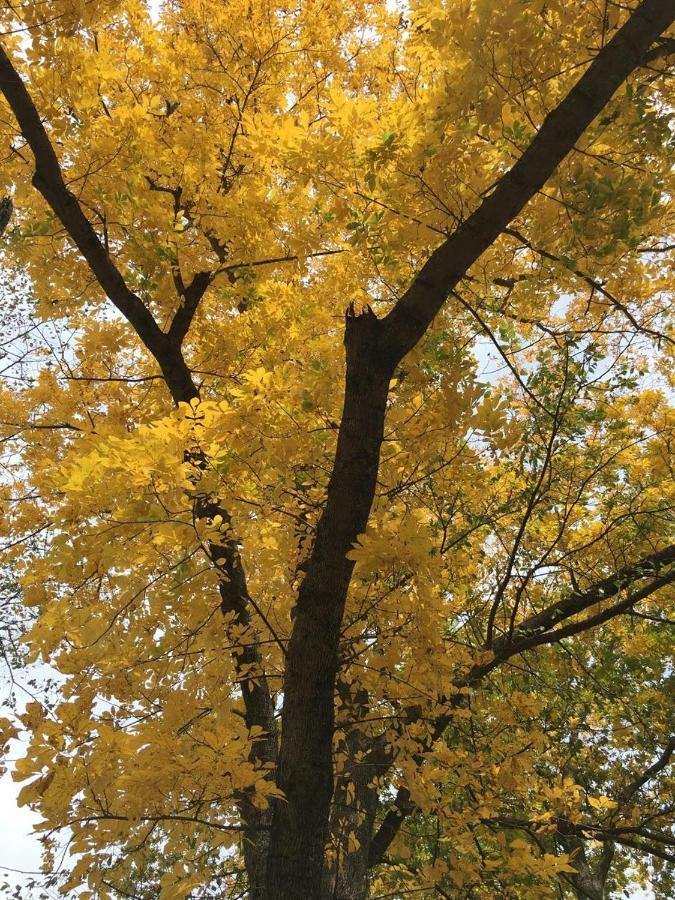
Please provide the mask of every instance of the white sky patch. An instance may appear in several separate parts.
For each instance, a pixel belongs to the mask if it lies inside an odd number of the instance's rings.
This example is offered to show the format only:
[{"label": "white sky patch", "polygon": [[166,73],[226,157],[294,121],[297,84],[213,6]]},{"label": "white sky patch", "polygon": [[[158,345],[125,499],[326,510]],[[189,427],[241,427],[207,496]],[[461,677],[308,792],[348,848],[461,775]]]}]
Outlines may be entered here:
[{"label": "white sky patch", "polygon": [[12,885],[26,883],[29,876],[22,874],[39,871],[41,860],[41,848],[38,837],[32,831],[39,821],[39,817],[26,808],[19,808],[16,804],[16,797],[22,785],[14,783],[8,770],[0,779],[0,865],[0,879],[6,880]]},{"label": "white sky patch", "polygon": [[[4,760],[7,770],[0,779],[0,896],[3,892],[2,883],[9,883],[12,889],[18,885],[26,886],[33,880],[40,880],[41,851],[40,835],[35,833],[34,828],[41,820],[40,816],[28,809],[17,805],[17,795],[26,782],[15,782],[12,778],[13,762],[25,756],[26,742],[19,740],[11,740],[9,750]],[[41,699],[34,688],[29,691],[21,685],[29,679],[42,685],[55,678],[63,679],[50,667],[39,662],[24,669],[14,669],[14,683],[0,668],[0,714],[13,718],[14,712],[21,712],[32,699]],[[16,694],[16,705],[9,703],[9,693]],[[11,891],[7,890],[6,896],[10,896]],[[41,893],[36,889],[35,897]],[[48,889],[45,894],[52,896]],[[54,897],[60,896],[55,890]]]},{"label": "white sky patch", "polygon": [[160,16],[161,8],[163,0],[148,0],[148,9],[150,16],[154,22],[158,21]]}]

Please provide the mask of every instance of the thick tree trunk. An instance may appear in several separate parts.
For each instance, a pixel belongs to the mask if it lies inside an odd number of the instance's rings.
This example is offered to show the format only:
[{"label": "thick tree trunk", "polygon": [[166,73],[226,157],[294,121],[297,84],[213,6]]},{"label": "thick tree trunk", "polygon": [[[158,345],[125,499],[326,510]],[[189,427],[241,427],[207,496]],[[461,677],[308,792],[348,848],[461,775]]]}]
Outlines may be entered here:
[{"label": "thick tree trunk", "polygon": [[[389,380],[401,359],[416,346],[460,279],[544,184],[631,72],[639,66],[655,40],[673,22],[673,0],[644,0],[610,42],[602,49],[571,91],[547,117],[526,151],[467,220],[433,252],[412,283],[385,319],[348,314],[346,331],[347,369],[344,412],[326,506],[318,525],[316,541],[299,594],[295,624],[288,651],[284,691],[283,730],[277,781],[287,800],[276,804],[273,821],[267,883],[267,900],[323,900],[324,848],[333,783],[331,752],[334,725],[333,698],[338,662],[339,631],[353,565],[345,556],[358,535],[365,529],[375,488]],[[396,829],[406,816],[405,807],[398,812]]]},{"label": "thick tree trunk", "polygon": [[[379,800],[378,792],[372,768],[368,763],[368,752],[372,746],[372,739],[355,724],[347,728],[345,746],[340,749],[347,754],[343,766],[336,775],[330,822],[330,852],[329,865],[326,870],[324,895],[332,900],[365,900],[369,895],[369,852]],[[350,685],[338,680],[337,690],[341,701],[341,713],[354,723],[367,718],[370,709],[367,690],[361,688],[353,694]]]},{"label": "thick tree trunk", "polygon": [[326,884],[324,896],[333,900],[367,900],[369,893],[369,849],[379,800],[377,789],[371,782],[371,773],[368,767],[352,759],[358,752],[365,752],[368,747],[368,740],[361,732],[354,732],[348,739],[352,760],[348,762],[342,775],[336,779],[331,830],[333,858],[330,870],[326,872]]},{"label": "thick tree trunk", "polygon": [[585,842],[581,837],[571,834],[561,834],[560,841],[567,853],[573,854],[571,864],[576,873],[569,877],[578,900],[605,900],[605,885],[614,851],[614,846],[610,841],[605,844],[599,859],[595,865],[591,864],[585,852]]},{"label": "thick tree trunk", "polygon": [[344,407],[337,445],[335,464],[328,488],[326,506],[318,526],[307,575],[299,591],[293,631],[288,647],[284,685],[283,729],[276,784],[283,790],[286,799],[275,804],[267,878],[267,900],[323,900],[325,880],[325,856],[333,782],[334,691],[338,665],[339,635],[346,597],[354,563],[346,557],[357,535],[365,530],[375,487],[391,369],[382,363],[377,344],[381,325],[369,310],[358,317],[351,308],[347,316],[345,337],[347,370]]}]

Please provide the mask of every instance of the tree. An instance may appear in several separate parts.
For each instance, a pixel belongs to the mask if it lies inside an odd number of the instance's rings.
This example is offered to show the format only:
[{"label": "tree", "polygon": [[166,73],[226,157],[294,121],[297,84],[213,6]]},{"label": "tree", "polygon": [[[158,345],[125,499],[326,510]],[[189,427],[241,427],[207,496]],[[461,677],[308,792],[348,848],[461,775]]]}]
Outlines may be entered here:
[{"label": "tree", "polygon": [[[673,226],[671,109],[667,94],[673,3],[486,2],[362,3],[166,0],[153,18],[143,0],[57,0],[2,7],[3,193],[15,207],[3,238],[5,269],[30,279],[36,333],[48,322],[57,337],[28,350],[23,330],[9,345],[2,401],[5,544],[34,622],[25,637],[30,659],[47,661],[66,678],[56,708],[33,702],[4,731],[29,735],[28,754],[15,765],[21,796],[44,817],[48,865],[61,834],[73,861],[65,891],[86,884],[85,896],[307,898],[426,897],[599,898],[647,876],[663,898],[672,894],[667,865],[674,857],[669,620],[664,604],[675,581],[667,324]],[[484,375],[488,346],[502,372]]]}]

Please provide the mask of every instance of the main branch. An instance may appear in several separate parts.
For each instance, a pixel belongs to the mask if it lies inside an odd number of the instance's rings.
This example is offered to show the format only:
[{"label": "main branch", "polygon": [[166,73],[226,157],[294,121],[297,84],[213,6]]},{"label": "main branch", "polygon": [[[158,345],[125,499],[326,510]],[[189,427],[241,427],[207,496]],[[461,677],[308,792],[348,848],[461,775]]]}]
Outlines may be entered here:
[{"label": "main branch", "polygon": [[366,525],[374,494],[390,378],[399,362],[418,343],[455,285],[547,180],[601,110],[675,17],[672,0],[645,0],[615,36],[599,53],[575,87],[547,118],[529,147],[483,203],[430,257],[409,288],[386,318],[379,321],[369,310],[359,317],[348,311],[345,334],[346,376],[343,413],[325,507],[318,523],[314,545],[299,593],[293,630],[289,644],[285,677],[281,743],[277,780],[287,799],[275,805],[268,871],[267,895],[272,900],[321,900],[322,868],[333,785],[332,746],[334,727],[334,698],[340,629],[354,563],[346,555]]},{"label": "main branch", "polygon": [[[35,161],[33,184],[52,210],[84,258],[104,293],[132,326],[140,339],[158,363],[174,402],[187,402],[199,394],[180,350],[179,343],[161,330],[152,314],[139,297],[130,289],[84,213],[78,200],[66,185],[58,159],[32,98],[4,48],[0,44],[0,88],[17,120],[22,135],[32,151]],[[190,298],[185,298],[185,305],[190,307]]]},{"label": "main branch", "polygon": [[384,321],[387,351],[397,363],[417,344],[452,290],[472,265],[496,239],[545,183],[628,76],[640,65],[652,45],[673,21],[675,14],[672,0],[644,0],[610,42],[600,51],[583,76],[555,110],[548,115],[529,146],[508,173],[499,180],[494,190],[456,231],[434,251],[407,290]]}]

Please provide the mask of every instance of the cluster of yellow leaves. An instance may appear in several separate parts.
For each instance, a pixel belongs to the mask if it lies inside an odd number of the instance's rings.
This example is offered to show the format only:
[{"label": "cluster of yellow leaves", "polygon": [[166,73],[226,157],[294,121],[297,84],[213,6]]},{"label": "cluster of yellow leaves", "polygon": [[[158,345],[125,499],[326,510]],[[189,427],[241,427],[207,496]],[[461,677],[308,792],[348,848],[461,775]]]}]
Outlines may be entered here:
[{"label": "cluster of yellow leaves", "polygon": [[[128,854],[154,826],[180,861],[162,878],[162,898],[185,896],[209,875],[199,853],[236,848],[235,798],[243,794],[262,807],[275,792],[265,770],[249,763],[252,734],[242,720],[231,649],[253,637],[222,622],[215,572],[203,551],[225,523],[194,520],[195,494],[216,495],[229,512],[257,609],[263,662],[277,700],[295,596],[331,470],[342,396],[342,316],[349,301],[385,312],[429,250],[477,204],[573,82],[601,30],[592,4],[420,0],[402,12],[386,3],[182,0],[164,3],[157,22],[140,0],[99,3],[53,0],[54,20],[39,20],[39,3],[0,13],[2,23],[30,25],[29,37],[6,38],[56,146],[68,180],[126,279],[163,324],[180,305],[177,286],[199,271],[216,271],[185,344],[203,399],[174,411],[155,369],[123,323],[109,315],[90,274],[34,191],[31,166],[9,114],[2,115],[0,137],[8,153],[0,177],[16,206],[7,251],[32,280],[38,315],[74,335],[63,347],[36,359],[19,392],[10,380],[0,390],[4,460],[0,529],[36,620],[26,639],[30,659],[45,659],[65,677],[63,701],[51,712],[30,704],[20,720],[31,744],[17,767],[22,801],[41,811],[46,829],[70,827],[78,861],[70,883],[106,897],[101,872],[128,874],[142,857]],[[414,860],[418,879],[500,893],[510,881],[523,885],[520,897],[540,897],[570,865],[566,854],[539,853],[498,820],[528,819],[546,836],[553,816],[613,815],[615,800],[603,792],[621,781],[620,757],[603,755],[602,740],[620,753],[636,747],[633,712],[611,709],[585,687],[572,699],[559,688],[597,665],[601,682],[620,657],[620,677],[639,715],[663,735],[670,707],[661,688],[668,664],[654,664],[654,686],[636,690],[632,668],[664,655],[663,639],[647,624],[623,621],[574,643],[575,660],[551,652],[539,682],[513,670],[455,708],[447,737],[435,744],[422,770],[415,755],[451,684],[479,660],[488,610],[544,458],[552,423],[511,378],[481,377],[475,351],[476,322],[450,303],[392,383],[375,503],[368,527],[348,554],[356,563],[343,629],[344,678],[353,696],[363,687],[372,699],[364,735],[387,735],[397,763],[381,794],[406,784],[424,816],[437,816],[442,835],[435,850],[427,833],[394,846],[395,859]],[[621,344],[626,318],[606,295],[617,296],[645,327],[659,328],[671,272],[659,254],[632,251],[662,244],[674,225],[666,106],[637,83],[620,92],[571,158],[476,266],[461,288],[547,405],[563,410],[547,476],[495,623],[502,630],[559,597],[570,572],[582,586],[659,545],[673,495],[669,472],[672,414],[660,385],[592,382],[603,360],[650,366],[654,356]],[[337,772],[350,762],[351,703],[338,701]],[[552,557],[562,562],[556,571],[543,568],[519,591],[529,566]],[[389,728],[412,703],[422,710],[420,722]],[[565,333],[591,334],[595,356],[581,340],[565,355]],[[648,764],[651,734],[643,731],[634,763]],[[412,876],[404,865],[382,881],[382,890]],[[565,772],[565,746],[575,749],[579,773]],[[198,471],[185,458],[197,446],[208,463]],[[36,532],[45,543],[25,552],[22,537]],[[14,724],[1,720],[0,743],[17,735]],[[617,27],[618,7],[611,6],[606,30]],[[606,290],[589,289],[586,271]]]}]

